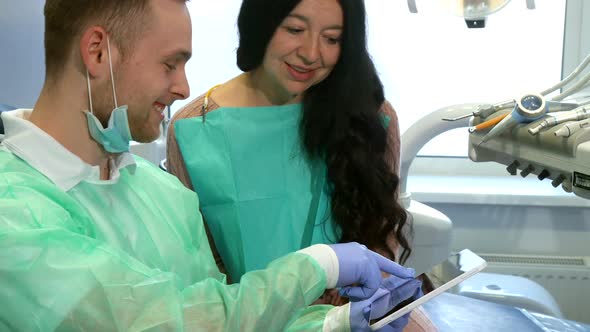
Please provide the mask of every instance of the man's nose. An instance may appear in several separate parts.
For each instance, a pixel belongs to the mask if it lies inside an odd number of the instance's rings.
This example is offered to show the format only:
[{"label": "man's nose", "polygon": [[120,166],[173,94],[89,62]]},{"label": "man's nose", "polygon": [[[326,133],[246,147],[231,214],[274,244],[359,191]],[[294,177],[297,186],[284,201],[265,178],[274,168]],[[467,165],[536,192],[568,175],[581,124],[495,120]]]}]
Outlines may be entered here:
[{"label": "man's nose", "polygon": [[186,75],[185,70],[180,70],[178,74],[173,83],[170,90],[174,96],[175,100],[182,100],[187,99],[190,95],[190,89]]}]

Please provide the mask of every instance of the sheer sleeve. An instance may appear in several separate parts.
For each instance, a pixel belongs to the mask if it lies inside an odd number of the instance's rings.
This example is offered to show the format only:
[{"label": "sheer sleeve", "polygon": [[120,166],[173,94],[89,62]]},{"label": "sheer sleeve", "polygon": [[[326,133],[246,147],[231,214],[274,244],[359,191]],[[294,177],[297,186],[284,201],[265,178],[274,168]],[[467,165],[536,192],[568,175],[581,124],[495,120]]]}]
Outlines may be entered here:
[{"label": "sheer sleeve", "polygon": [[196,113],[196,107],[198,107],[199,98],[192,102],[176,113],[173,117],[168,128],[167,139],[167,143],[166,164],[168,172],[174,175],[189,189],[194,190],[190,177],[185,165],[184,160],[179,148],[176,138],[174,125],[176,120],[191,117],[191,115]]}]

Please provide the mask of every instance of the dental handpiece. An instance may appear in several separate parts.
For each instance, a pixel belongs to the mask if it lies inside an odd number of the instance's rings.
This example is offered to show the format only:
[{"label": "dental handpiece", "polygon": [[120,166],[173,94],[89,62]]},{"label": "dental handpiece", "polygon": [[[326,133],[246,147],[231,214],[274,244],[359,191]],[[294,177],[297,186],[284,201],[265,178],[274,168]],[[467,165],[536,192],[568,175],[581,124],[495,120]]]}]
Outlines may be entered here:
[{"label": "dental handpiece", "polygon": [[500,122],[507,116],[510,114],[508,113],[498,116],[497,116],[489,120],[483,122],[471,127],[468,129],[469,133],[472,133],[479,130],[483,130],[492,127],[496,125]]},{"label": "dental handpiece", "polygon": [[473,116],[476,117],[485,118],[500,110],[507,108],[514,107],[515,101],[513,100],[508,100],[503,102],[495,104],[483,104],[479,105],[477,109],[473,112],[458,117],[452,118],[444,118],[441,120],[448,121],[455,121],[459,120]]},{"label": "dental handpiece", "polygon": [[580,105],[576,103],[572,103],[556,101],[547,101],[547,113],[551,113],[574,110],[582,105]]},{"label": "dental handpiece", "polygon": [[560,128],[555,132],[555,136],[564,137],[569,137],[581,129],[590,127],[590,119],[586,119],[586,120],[579,121],[568,124],[566,124]]},{"label": "dental handpiece", "polygon": [[513,125],[519,123],[529,123],[541,118],[546,114],[546,105],[545,100],[540,94],[527,94],[517,100],[516,104],[512,112],[508,115],[488,132],[482,139],[481,143],[484,143],[490,139],[499,135]]},{"label": "dental handpiece", "polygon": [[[463,119],[472,116],[476,117],[485,118],[499,111],[507,108],[514,107],[516,102],[515,100],[508,100],[503,102],[492,105],[493,104],[483,104],[479,105],[477,109],[473,112],[458,117],[452,118],[444,118],[441,120],[448,121],[455,121]],[[547,101],[547,112],[556,112],[572,110],[580,106],[576,103],[570,103],[558,101]],[[474,126],[470,128],[470,133],[480,129]],[[497,124],[500,120],[496,117],[497,121],[493,123],[493,125]],[[488,126],[484,126],[482,129],[488,128]],[[490,121],[489,120],[483,123]]]},{"label": "dental handpiece", "polygon": [[531,135],[535,135],[545,128],[551,127],[565,122],[572,121],[577,121],[586,119],[590,118],[590,111],[584,107],[581,108],[583,109],[571,111],[556,113],[552,115],[546,117],[541,123],[534,127],[527,130]]}]

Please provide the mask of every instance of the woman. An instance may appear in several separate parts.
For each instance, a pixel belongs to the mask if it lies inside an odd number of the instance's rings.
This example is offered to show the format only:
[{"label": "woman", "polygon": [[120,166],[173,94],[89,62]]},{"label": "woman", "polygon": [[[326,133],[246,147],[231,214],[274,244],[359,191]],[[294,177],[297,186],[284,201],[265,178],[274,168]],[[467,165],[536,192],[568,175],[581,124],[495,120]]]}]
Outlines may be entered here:
[{"label": "woman", "polygon": [[[411,252],[407,237],[411,227],[405,211],[397,202],[399,155],[399,132],[396,114],[384,97],[383,88],[366,48],[365,10],[363,0],[243,0],[238,19],[240,42],[237,54],[237,65],[244,73],[219,86],[211,89],[175,114],[168,135],[168,170],[199,194],[203,214],[211,234],[210,243],[220,251],[217,257],[221,269],[227,271],[230,280],[237,281],[247,271],[264,267],[273,258],[311,243],[358,241],[403,264]],[[338,303],[341,299],[333,292],[324,296],[322,303]],[[424,330],[433,330],[431,323],[423,317],[416,322]]]},{"label": "woman", "polygon": [[[404,225],[408,225],[406,213],[397,203],[399,136],[396,114],[385,100],[382,86],[366,48],[364,5],[362,1],[310,0],[267,1],[245,0],[242,5],[238,22],[240,45],[238,49],[238,66],[244,73],[210,91],[208,98],[200,97],[175,114],[168,136],[168,169],[188,186],[198,192],[206,212],[210,201],[228,203],[221,197],[217,198],[201,187],[209,188],[211,183],[218,187],[226,184],[218,182],[229,174],[231,182],[249,182],[248,177],[260,176],[251,186],[261,187],[268,178],[274,198],[281,183],[275,183],[272,165],[278,163],[271,160],[279,149],[291,165],[280,174],[297,179],[285,190],[291,192],[300,182],[305,182],[303,191],[314,192],[313,179],[324,177],[323,191],[328,193],[327,201],[319,200],[317,211],[304,211],[305,217],[315,212],[317,221],[313,238],[324,237],[324,242],[357,241],[379,250],[387,256],[403,262],[410,253]],[[253,146],[248,142],[229,142],[230,149],[216,135],[231,129],[232,141],[239,137],[265,146]],[[294,137],[298,147],[276,147],[276,141],[264,141],[265,138],[288,140]],[[231,163],[246,167],[254,166],[254,174],[234,169],[231,175],[225,168]],[[254,149],[257,153],[240,158],[244,149]],[[308,210],[314,200],[311,193],[303,205]],[[234,279],[244,272],[230,268],[230,276]],[[212,167],[221,177],[215,179],[205,167]],[[259,199],[264,195],[253,193],[249,199]],[[309,218],[288,221],[301,224]],[[232,158],[222,162],[218,159],[225,155]],[[243,149],[235,151],[236,144],[241,144]],[[240,165],[250,161],[259,165]],[[259,151],[263,147],[274,151]],[[223,128],[215,127],[218,121]]]},{"label": "woman", "polygon": [[240,39],[237,54],[237,65],[244,73],[219,86],[211,89],[175,114],[168,135],[168,170],[199,194],[203,214],[228,275],[235,282],[247,271],[263,267],[273,258],[312,243],[357,241],[403,264],[411,252],[407,237],[411,229],[408,217],[397,201],[399,144],[399,132],[396,114],[384,97],[383,88],[366,48],[365,8],[362,0],[244,0],[238,18]]}]

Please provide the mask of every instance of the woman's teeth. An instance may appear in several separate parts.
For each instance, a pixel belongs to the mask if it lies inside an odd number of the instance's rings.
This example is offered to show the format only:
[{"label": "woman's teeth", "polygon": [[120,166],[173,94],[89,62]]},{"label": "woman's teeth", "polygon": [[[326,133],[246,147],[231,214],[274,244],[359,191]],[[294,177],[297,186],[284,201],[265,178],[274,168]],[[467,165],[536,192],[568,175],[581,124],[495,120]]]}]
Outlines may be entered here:
[{"label": "woman's teeth", "polygon": [[311,71],[312,70],[305,70],[294,66],[290,66],[296,71],[302,73],[307,73]]}]

